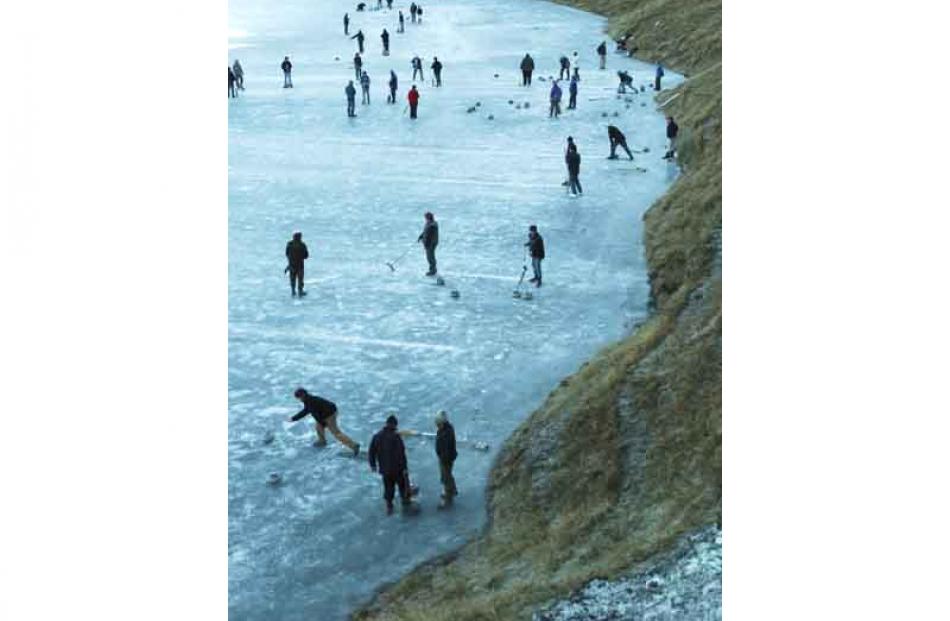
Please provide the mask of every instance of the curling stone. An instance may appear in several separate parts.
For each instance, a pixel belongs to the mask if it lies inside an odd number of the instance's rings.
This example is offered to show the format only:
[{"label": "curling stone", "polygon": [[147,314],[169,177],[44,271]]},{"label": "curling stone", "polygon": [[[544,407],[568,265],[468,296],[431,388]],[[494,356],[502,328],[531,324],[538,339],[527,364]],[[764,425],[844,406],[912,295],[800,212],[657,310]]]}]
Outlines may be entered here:
[{"label": "curling stone", "polygon": [[439,286],[444,286],[445,284],[445,280],[440,276],[436,278],[436,285]]},{"label": "curling stone", "polygon": [[615,111],[612,116],[615,117],[619,117],[619,112]]},{"label": "curling stone", "polygon": [[467,113],[474,113],[476,110],[477,109],[473,106],[467,109]]},{"label": "curling stone", "polygon": [[460,298],[460,293],[457,289],[453,289],[450,293],[451,297],[456,299]]},{"label": "curling stone", "polygon": [[522,295],[522,299],[527,300],[532,300],[533,298],[533,293],[532,293],[528,291]]},{"label": "curling stone", "polygon": [[476,102],[475,106],[480,108],[481,104],[480,102]]},{"label": "curling stone", "polygon": [[279,485],[282,481],[281,475],[277,472],[272,472],[268,477],[267,484],[273,486]]},{"label": "curling stone", "polygon": [[517,290],[513,291],[513,297],[517,299],[522,297],[522,295],[521,291]]},{"label": "curling stone", "polygon": [[497,79],[499,76],[498,72],[497,74],[496,72],[494,75],[494,79],[495,78]]},{"label": "curling stone", "polygon": [[261,442],[265,445],[269,445],[273,442],[275,438],[275,434],[272,430],[268,430],[264,435]]},{"label": "curling stone", "polygon": [[525,102],[524,104],[524,108],[528,108],[530,107],[530,103],[529,102]]},{"label": "curling stone", "polygon": [[494,116],[492,115],[487,116],[488,120],[494,120]]},{"label": "curling stone", "polygon": [[513,100],[508,100],[508,104],[511,105],[515,104],[514,103]]}]

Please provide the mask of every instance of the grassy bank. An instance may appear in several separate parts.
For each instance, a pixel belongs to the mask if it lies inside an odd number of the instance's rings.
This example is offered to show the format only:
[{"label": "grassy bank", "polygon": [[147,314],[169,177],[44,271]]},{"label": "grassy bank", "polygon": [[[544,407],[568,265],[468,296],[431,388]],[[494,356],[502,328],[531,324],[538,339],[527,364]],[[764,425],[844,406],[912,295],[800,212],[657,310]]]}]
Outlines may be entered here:
[{"label": "grassy bank", "polygon": [[488,524],[483,535],[452,554],[423,565],[383,591],[353,617],[357,619],[404,619],[410,621],[524,619],[544,601],[565,595],[595,577],[613,577],[670,545],[682,533],[721,518],[721,278],[719,262],[721,219],[721,2],[698,0],[580,0],[564,3],[609,15],[611,35],[632,31],[641,57],[664,64],[691,77],[678,88],[657,96],[674,115],[682,128],[680,161],[685,173],[645,216],[645,245],[656,312],[629,337],[607,348],[565,380],[505,443],[488,482]]}]

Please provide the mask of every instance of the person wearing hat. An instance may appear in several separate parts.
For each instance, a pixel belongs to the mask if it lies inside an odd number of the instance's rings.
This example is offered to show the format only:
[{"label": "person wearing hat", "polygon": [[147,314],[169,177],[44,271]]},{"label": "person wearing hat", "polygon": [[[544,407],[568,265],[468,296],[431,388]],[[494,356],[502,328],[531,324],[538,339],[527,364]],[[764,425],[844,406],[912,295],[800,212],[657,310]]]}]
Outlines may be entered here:
[{"label": "person wearing hat", "polygon": [[378,471],[382,478],[384,489],[384,497],[387,515],[392,514],[395,491],[398,488],[401,503],[404,509],[412,505],[408,483],[408,467],[403,440],[397,430],[399,420],[391,414],[387,419],[383,428],[373,436],[370,446],[368,456],[370,469],[374,472]]},{"label": "person wearing hat", "polygon": [[299,232],[294,232],[291,240],[286,245],[285,253],[288,263],[284,273],[289,273],[292,296],[298,296],[302,297],[306,295],[304,288],[304,262],[309,256],[308,250],[306,245],[302,240],[302,234]]},{"label": "person wearing hat", "polygon": [[317,421],[315,427],[318,437],[318,446],[326,445],[325,429],[329,429],[335,438],[354,452],[354,457],[359,455],[360,446],[340,430],[337,424],[337,416],[338,410],[336,404],[319,396],[309,394],[307,390],[301,387],[295,390],[294,397],[303,403],[303,409],[289,419],[293,423],[309,415]]},{"label": "person wearing hat", "polygon": [[436,452],[440,465],[440,479],[443,486],[442,500],[439,509],[449,508],[453,503],[453,498],[458,495],[456,485],[452,471],[454,463],[457,457],[455,432],[453,426],[449,422],[445,411],[441,410],[436,414],[435,421],[437,427],[436,446]]},{"label": "person wearing hat", "polygon": [[545,257],[545,251],[543,239],[539,233],[536,225],[530,225],[529,230],[528,241],[524,244],[528,249],[531,257],[534,276],[529,282],[536,284],[536,287],[541,287],[542,283],[542,275],[541,262]]}]

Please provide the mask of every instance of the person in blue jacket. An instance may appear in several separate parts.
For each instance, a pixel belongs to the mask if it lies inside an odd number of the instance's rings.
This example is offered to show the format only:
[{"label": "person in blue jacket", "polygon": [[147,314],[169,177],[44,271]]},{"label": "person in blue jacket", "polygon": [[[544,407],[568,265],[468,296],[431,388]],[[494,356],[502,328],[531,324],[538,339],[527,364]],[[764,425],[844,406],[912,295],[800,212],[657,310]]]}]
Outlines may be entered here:
[{"label": "person in blue jacket", "polygon": [[576,109],[576,104],[578,88],[578,79],[576,76],[571,79],[569,87],[569,100],[568,109]]},{"label": "person in blue jacket", "polygon": [[655,91],[661,91],[661,78],[665,75],[662,64],[658,64],[656,69],[655,78]]},{"label": "person in blue jacket", "polygon": [[560,103],[562,96],[562,91],[556,80],[552,86],[550,93],[550,108],[549,117],[557,118],[560,113]]}]

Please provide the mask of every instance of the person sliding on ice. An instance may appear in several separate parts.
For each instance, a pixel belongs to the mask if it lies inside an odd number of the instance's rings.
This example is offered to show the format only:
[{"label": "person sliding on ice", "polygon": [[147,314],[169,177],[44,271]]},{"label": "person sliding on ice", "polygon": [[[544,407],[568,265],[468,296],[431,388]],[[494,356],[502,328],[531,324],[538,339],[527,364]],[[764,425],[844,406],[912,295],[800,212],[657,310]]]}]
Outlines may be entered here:
[{"label": "person sliding on ice", "polygon": [[391,72],[389,82],[390,96],[389,94],[388,103],[395,104],[396,100],[396,96],[398,85],[398,80],[395,73],[392,69]]},{"label": "person sliding on ice", "polygon": [[356,40],[358,45],[358,51],[360,54],[364,53],[364,42],[365,36],[360,29],[356,34],[350,38]]},{"label": "person sliding on ice", "polygon": [[289,273],[290,282],[292,290],[292,296],[297,295],[301,297],[305,296],[304,285],[304,261],[309,258],[308,250],[306,245],[302,240],[302,234],[299,232],[295,232],[292,239],[286,245],[285,253],[288,263],[284,273]]},{"label": "person sliding on ice", "polygon": [[442,501],[438,508],[443,509],[451,507],[454,498],[458,493],[452,470],[457,456],[455,432],[453,427],[449,422],[445,411],[441,410],[436,414],[435,421],[437,430],[435,450],[440,464],[440,480],[443,485],[443,491],[441,495]]},{"label": "person sliding on ice", "polygon": [[576,74],[571,79],[569,87],[569,100],[568,109],[576,109],[576,104],[578,88],[577,84],[579,80]]},{"label": "person sliding on ice", "polygon": [[400,9],[399,11],[398,18],[399,27],[398,25],[398,31],[396,32],[403,33],[404,33],[405,29],[404,28],[404,17],[403,13]]},{"label": "person sliding on ice", "polygon": [[356,117],[355,110],[355,100],[356,90],[354,86],[352,79],[348,84],[345,90],[346,95],[347,99],[347,116],[351,118]]},{"label": "person sliding on ice", "polygon": [[383,45],[383,55],[388,56],[389,54],[389,38],[390,36],[387,30],[384,28],[382,32],[381,37]]},{"label": "person sliding on ice", "polygon": [[436,87],[442,87],[441,79],[442,63],[435,56],[432,65],[431,63],[431,68],[433,72]]},{"label": "person sliding on ice", "polygon": [[545,252],[543,239],[538,232],[536,225],[530,225],[529,228],[528,242],[524,244],[528,249],[532,260],[532,266],[534,277],[528,281],[534,283],[540,288],[542,284],[542,275],[541,262],[545,257]]},{"label": "person sliding on ice", "polygon": [[384,487],[384,497],[387,515],[393,514],[393,502],[396,488],[398,488],[401,503],[404,509],[411,505],[410,491],[408,484],[408,468],[404,443],[397,430],[399,420],[394,416],[390,415],[387,419],[384,427],[374,435],[370,444],[368,456],[370,469],[374,472],[378,471],[382,478]]},{"label": "person sliding on ice", "polygon": [[560,57],[560,66],[559,79],[566,79],[570,77],[570,60],[565,56]]},{"label": "person sliding on ice", "polygon": [[370,105],[370,78],[367,72],[364,71],[360,80],[361,84],[362,92],[362,103],[366,105]]},{"label": "person sliding on ice", "polygon": [[235,60],[233,67],[233,72],[235,76],[237,88],[242,91],[245,90],[243,84],[244,74],[243,69],[239,61]]},{"label": "person sliding on ice", "polygon": [[410,119],[417,119],[417,108],[420,95],[415,85],[413,85],[410,90],[407,96],[408,103],[410,111]]},{"label": "person sliding on ice", "polygon": [[550,96],[550,106],[549,117],[557,118],[560,113],[560,103],[562,96],[562,91],[557,82],[555,80],[551,87]]},{"label": "person sliding on ice", "polygon": [[281,68],[283,72],[284,78],[284,83],[283,88],[293,88],[291,77],[292,64],[290,61],[288,56],[285,57],[281,64]]},{"label": "person sliding on ice", "polygon": [[424,217],[425,221],[424,228],[417,241],[422,243],[424,247],[429,269],[425,276],[435,276],[437,271],[435,251],[438,244],[439,238],[438,223],[435,221],[434,216],[431,212],[425,212]]},{"label": "person sliding on ice", "polygon": [[411,60],[411,64],[413,71],[412,79],[415,80],[417,79],[417,71],[418,73],[419,79],[424,80],[422,64],[421,60],[417,55]]},{"label": "person sliding on ice", "polygon": [[357,82],[362,78],[362,59],[358,51],[354,56],[353,61],[355,72]]},{"label": "person sliding on ice", "polygon": [[237,96],[235,86],[236,80],[235,76],[231,67],[229,65],[228,70],[228,90],[229,98],[236,98]]},{"label": "person sliding on ice", "polygon": [[572,143],[569,147],[565,160],[567,165],[570,189],[573,195],[583,194],[582,189],[579,179],[579,173],[581,158],[577,149],[576,145]]},{"label": "person sliding on ice", "polygon": [[602,40],[602,42],[596,49],[597,53],[599,57],[599,70],[605,70],[607,49],[606,42]]},{"label": "person sliding on ice", "polygon": [[530,86],[533,71],[535,67],[534,61],[530,55],[527,52],[520,65],[523,76],[523,86]]},{"label": "person sliding on ice", "polygon": [[619,82],[618,93],[625,93],[627,87],[633,88],[633,79],[626,70],[617,72],[620,83]]},{"label": "person sliding on ice", "polygon": [[667,116],[667,120],[666,135],[669,141],[668,150],[662,159],[673,159],[675,156],[678,131],[678,126],[675,122],[672,116]]},{"label": "person sliding on ice", "polygon": [[630,160],[634,159],[630,150],[626,142],[625,135],[616,127],[610,124],[607,129],[610,143],[610,154],[607,159],[617,159],[616,148],[619,146],[625,150]]},{"label": "person sliding on ice", "polygon": [[336,404],[319,396],[309,394],[307,390],[301,387],[295,390],[294,397],[303,403],[303,408],[296,414],[290,418],[290,422],[296,422],[309,415],[315,419],[316,423],[315,427],[318,438],[317,446],[326,446],[325,430],[329,429],[332,435],[341,443],[353,451],[354,457],[359,454],[360,446],[340,430],[337,424],[337,416],[338,410]]},{"label": "person sliding on ice", "polygon": [[410,6],[410,10],[411,22],[414,23],[416,22],[416,18],[417,8],[416,4],[413,2]]},{"label": "person sliding on ice", "polygon": [[345,13],[343,18],[344,32],[347,37],[348,35],[348,30],[350,19],[348,15],[348,13]]}]

